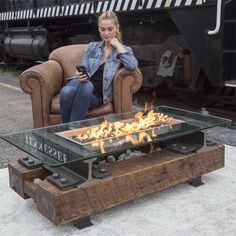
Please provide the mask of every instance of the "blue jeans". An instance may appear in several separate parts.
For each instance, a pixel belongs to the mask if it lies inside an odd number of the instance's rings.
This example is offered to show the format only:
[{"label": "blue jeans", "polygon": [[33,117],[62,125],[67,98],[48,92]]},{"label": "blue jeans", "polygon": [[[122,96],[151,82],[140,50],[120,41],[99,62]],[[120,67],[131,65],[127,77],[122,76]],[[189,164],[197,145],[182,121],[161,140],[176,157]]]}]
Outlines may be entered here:
[{"label": "blue jeans", "polygon": [[88,111],[100,106],[103,104],[103,98],[95,95],[93,93],[94,88],[93,84],[89,81],[81,82],[77,79],[73,78],[68,82],[66,86],[63,87],[60,93],[60,110],[62,118],[62,123],[64,123],[82,120],[87,112]]}]

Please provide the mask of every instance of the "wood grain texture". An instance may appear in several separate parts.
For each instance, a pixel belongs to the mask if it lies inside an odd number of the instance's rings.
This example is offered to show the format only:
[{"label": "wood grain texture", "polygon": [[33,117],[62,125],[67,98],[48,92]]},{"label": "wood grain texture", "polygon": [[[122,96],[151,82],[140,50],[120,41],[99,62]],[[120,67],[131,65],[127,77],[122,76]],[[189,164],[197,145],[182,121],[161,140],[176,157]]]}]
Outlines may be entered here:
[{"label": "wood grain texture", "polygon": [[[23,198],[26,199],[30,197],[36,196],[36,194],[32,194],[28,196],[27,192],[30,192],[34,191],[32,188],[32,190],[28,188],[28,191],[24,188],[27,186],[26,188],[30,185],[26,183],[27,181],[32,182],[35,178],[39,178],[44,179],[49,173],[47,170],[42,167],[30,170],[23,166],[17,161],[12,162],[8,164],[9,175],[9,179],[10,187],[16,192]],[[31,185],[31,186],[35,188],[36,187]]]},{"label": "wood grain texture", "polygon": [[112,164],[107,168],[114,174],[102,180],[75,188],[62,191],[46,181],[41,181],[37,186],[37,200],[38,210],[55,224],[63,224],[91,215],[112,207],[167,188],[192,179],[220,168],[224,166],[224,145],[216,145],[216,146],[208,148],[201,152],[187,155],[183,155],[165,151],[150,154],[146,156],[140,157],[133,159]]},{"label": "wood grain texture", "polygon": [[112,172],[112,176],[73,188],[65,190],[60,190],[46,180],[42,180],[35,184],[29,184],[35,177],[44,176],[48,172],[40,168],[34,170],[28,170],[19,166],[19,163],[14,163],[9,165],[9,171],[11,187],[16,186],[20,189],[18,194],[24,197],[27,193],[36,200],[38,211],[40,212],[56,225],[64,224],[102,211],[112,207],[144,196],[193,179],[197,177],[223,167],[224,165],[224,146],[220,144],[205,148],[199,152],[187,155],[178,154],[165,150],[153,153],[133,159],[110,164],[107,168]]}]

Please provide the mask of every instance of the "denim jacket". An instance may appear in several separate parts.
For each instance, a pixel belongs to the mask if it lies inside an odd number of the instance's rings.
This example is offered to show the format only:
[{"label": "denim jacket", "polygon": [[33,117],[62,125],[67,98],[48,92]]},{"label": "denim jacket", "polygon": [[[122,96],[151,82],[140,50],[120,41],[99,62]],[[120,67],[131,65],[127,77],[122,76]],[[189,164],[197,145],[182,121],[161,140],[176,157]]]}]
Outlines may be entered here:
[{"label": "denim jacket", "polygon": [[[137,60],[134,56],[131,48],[126,46],[124,46],[127,51],[128,52],[122,53],[118,53],[115,47],[112,47],[112,51],[110,55],[107,57],[104,68],[103,75],[103,103],[106,103],[112,101],[112,82],[114,78],[116,73],[122,64],[126,69],[130,70],[134,70],[137,68],[138,64]],[[85,52],[83,60],[82,65],[84,65],[86,69],[90,76],[90,77],[96,72],[100,65],[103,56],[103,52],[104,42],[102,41],[100,42],[95,42],[89,43],[89,44],[86,49]]]}]

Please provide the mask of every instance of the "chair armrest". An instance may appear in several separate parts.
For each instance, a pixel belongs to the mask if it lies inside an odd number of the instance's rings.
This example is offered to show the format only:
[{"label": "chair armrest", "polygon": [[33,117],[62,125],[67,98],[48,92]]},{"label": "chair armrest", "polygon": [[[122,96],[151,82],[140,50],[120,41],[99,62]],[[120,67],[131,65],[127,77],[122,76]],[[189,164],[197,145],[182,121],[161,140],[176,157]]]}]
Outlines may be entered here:
[{"label": "chair armrest", "polygon": [[134,71],[130,71],[124,68],[120,68],[117,72],[113,82],[113,101],[115,112],[116,113],[121,113],[125,112],[132,111],[132,94],[133,94],[139,90],[142,84],[142,76],[141,72],[138,68]]},{"label": "chair armrest", "polygon": [[51,60],[32,67],[26,70],[21,74],[19,79],[22,90],[26,93],[32,95],[34,83],[32,80],[36,80],[38,82],[40,90],[41,89],[43,89],[43,92],[47,93],[49,95],[53,96],[60,91],[63,81],[62,73],[62,69],[59,63]]},{"label": "chair armrest", "polygon": [[22,90],[26,93],[31,95],[32,105],[33,118],[34,122],[34,127],[39,127],[47,125],[47,121],[49,118],[50,109],[51,101],[52,97],[56,95],[60,90],[62,86],[63,82],[63,74],[62,69],[59,63],[50,59],[49,61],[43,63],[32,67],[28,69],[21,74],[19,79]]}]

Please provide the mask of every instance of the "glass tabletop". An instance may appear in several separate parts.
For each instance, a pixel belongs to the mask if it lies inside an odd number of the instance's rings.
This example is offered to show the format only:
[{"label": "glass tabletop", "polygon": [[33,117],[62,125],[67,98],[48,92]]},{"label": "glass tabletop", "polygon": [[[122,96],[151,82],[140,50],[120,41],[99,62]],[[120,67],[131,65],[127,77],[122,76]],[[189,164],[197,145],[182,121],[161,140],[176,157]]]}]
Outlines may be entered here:
[{"label": "glass tabletop", "polygon": [[147,111],[140,109],[136,111],[119,114],[111,115],[64,124],[29,130],[12,134],[2,135],[1,138],[43,162],[53,166],[58,166],[74,162],[87,160],[93,158],[99,158],[105,156],[114,154],[128,149],[132,149],[146,145],[150,143],[155,143],[195,133],[212,127],[230,124],[231,120],[190,111],[166,106],[159,106]]}]

